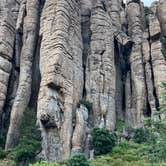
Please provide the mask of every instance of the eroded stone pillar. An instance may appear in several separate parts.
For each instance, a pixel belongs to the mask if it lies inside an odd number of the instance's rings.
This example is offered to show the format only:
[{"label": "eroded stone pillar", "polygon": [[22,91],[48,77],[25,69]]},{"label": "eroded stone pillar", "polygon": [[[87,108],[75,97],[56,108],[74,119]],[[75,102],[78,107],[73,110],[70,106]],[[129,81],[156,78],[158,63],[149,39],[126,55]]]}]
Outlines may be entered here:
[{"label": "eroded stone pillar", "polygon": [[109,131],[114,130],[115,126],[116,119],[115,106],[115,85],[116,75],[114,59],[114,40],[111,20],[107,11],[105,8],[104,3],[98,0],[93,7],[91,17],[91,30],[92,34],[91,36],[90,51],[88,57],[87,68],[86,72],[87,78],[86,84],[87,96],[87,100],[93,103],[94,107],[93,109],[94,121],[94,125],[97,127],[101,126],[106,127]]},{"label": "eroded stone pillar", "polygon": [[37,118],[40,125],[43,138],[43,149],[44,159],[51,161],[60,160],[64,159],[70,156],[73,128],[72,121],[73,117],[73,113],[76,109],[77,104],[82,97],[83,83],[82,53],[81,21],[80,1],[66,0],[57,0],[53,1],[51,0],[46,1],[44,6],[43,11],[41,18],[41,29],[40,34],[42,37],[40,53],[40,62],[41,80],[40,91],[38,101],[38,114]]},{"label": "eroded stone pillar", "polygon": [[[142,125],[143,119],[143,113],[145,108],[146,100],[146,93],[145,84],[144,69],[143,62],[142,47],[141,42],[142,44],[143,25],[142,14],[142,5],[141,1],[128,0],[127,3],[127,9],[128,29],[129,36],[131,36],[133,43],[134,41],[132,48],[130,56],[130,66],[131,70],[130,79],[131,83],[130,84],[130,91],[129,89],[131,95],[130,99],[131,99],[130,103],[131,107],[127,106],[126,113],[126,120],[130,122],[131,121],[130,117],[132,117],[133,124],[131,125],[134,127],[138,127]],[[133,115],[128,116],[128,112],[129,112]]]}]

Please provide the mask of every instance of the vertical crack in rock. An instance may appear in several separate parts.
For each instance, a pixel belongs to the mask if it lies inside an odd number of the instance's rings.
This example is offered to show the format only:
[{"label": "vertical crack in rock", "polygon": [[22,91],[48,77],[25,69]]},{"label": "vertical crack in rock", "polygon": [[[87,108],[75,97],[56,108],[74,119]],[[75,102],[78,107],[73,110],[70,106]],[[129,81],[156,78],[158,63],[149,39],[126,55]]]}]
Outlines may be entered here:
[{"label": "vertical crack in rock", "polygon": [[115,57],[116,75],[116,94],[115,98],[116,104],[116,109],[117,119],[125,120],[124,119],[124,107],[123,102],[124,92],[123,87],[124,89],[123,82],[123,76],[124,70],[123,72],[124,66],[124,58],[122,52],[122,47],[127,47],[132,43],[130,37],[129,38],[123,30],[125,30],[125,25],[126,19],[125,10],[123,5],[123,1],[119,0],[113,0],[115,1],[109,0],[108,3],[108,12],[110,16],[112,24],[113,24],[114,36],[114,47]]},{"label": "vertical crack in rock", "polygon": [[43,9],[45,4],[45,0],[40,0],[39,12],[37,13],[39,14],[37,28],[37,40],[35,48],[35,53],[33,62],[32,71],[33,71],[32,76],[32,83],[31,96],[30,100],[29,105],[31,108],[35,108],[35,110],[37,109],[37,105],[39,92],[41,79],[40,66],[39,68],[40,62],[40,52],[42,39],[42,35],[38,34],[40,33],[40,20]]},{"label": "vertical crack in rock", "polygon": [[86,0],[82,0],[81,3],[81,28],[82,32],[83,48],[83,68],[84,80],[83,93],[83,97],[86,97],[86,71],[87,59],[89,54],[90,48],[91,36],[90,21],[91,15],[92,1]]}]

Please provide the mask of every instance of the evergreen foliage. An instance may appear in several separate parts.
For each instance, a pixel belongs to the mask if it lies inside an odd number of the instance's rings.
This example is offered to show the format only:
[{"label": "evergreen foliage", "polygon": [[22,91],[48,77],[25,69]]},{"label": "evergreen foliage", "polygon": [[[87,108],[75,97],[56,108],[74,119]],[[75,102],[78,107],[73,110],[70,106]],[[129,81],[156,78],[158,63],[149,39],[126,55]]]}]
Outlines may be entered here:
[{"label": "evergreen foliage", "polygon": [[25,112],[21,128],[20,139],[19,143],[17,147],[13,149],[11,149],[7,151],[0,149],[0,159],[5,159],[12,160],[18,165],[17,163],[23,162],[24,163],[28,163],[34,161],[36,156],[41,150],[41,142],[40,133],[36,128],[36,114],[34,110],[30,110],[28,108]]},{"label": "evergreen foliage", "polygon": [[153,14],[153,13],[149,7],[145,6],[144,8],[145,20],[146,26],[149,26],[149,15],[152,14]]},{"label": "evergreen foliage", "polygon": [[89,164],[86,158],[83,154],[79,154],[72,156],[67,162],[67,166],[89,166]]},{"label": "evergreen foliage", "polygon": [[139,129],[135,129],[134,133],[134,137],[133,138],[134,142],[139,143],[139,144],[142,143],[154,142],[155,138],[154,134],[148,129],[146,128],[137,128]]},{"label": "evergreen foliage", "polygon": [[108,130],[104,129],[95,128],[92,133],[93,141],[93,143],[95,154],[96,155],[106,154],[111,152],[113,147],[116,145],[116,136],[115,134],[111,134]]},{"label": "evergreen foliage", "polygon": [[93,104],[88,101],[81,99],[83,100],[80,100],[79,104],[81,104],[85,106],[88,110],[89,111],[91,111],[93,108]]},{"label": "evergreen foliage", "polygon": [[38,162],[34,164],[30,164],[29,166],[61,166],[59,164],[55,163],[51,163],[44,161],[40,161],[42,162]]}]

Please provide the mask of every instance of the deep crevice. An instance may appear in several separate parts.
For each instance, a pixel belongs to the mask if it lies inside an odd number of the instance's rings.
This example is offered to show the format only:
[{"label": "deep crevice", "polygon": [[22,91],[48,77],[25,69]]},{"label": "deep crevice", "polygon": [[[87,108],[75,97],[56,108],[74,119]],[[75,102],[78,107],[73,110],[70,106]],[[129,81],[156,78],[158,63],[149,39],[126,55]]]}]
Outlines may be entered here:
[{"label": "deep crevice", "polygon": [[83,65],[82,63],[83,69],[83,90],[82,95],[84,99],[86,96],[86,76],[87,60],[90,48],[91,34],[90,23],[91,25],[90,21],[91,13],[90,9],[86,9],[88,10],[88,15],[82,15],[81,18],[81,29],[83,44],[83,54],[82,59]]},{"label": "deep crevice", "polygon": [[151,47],[151,45],[152,41],[150,35],[150,31],[148,27],[149,40],[148,38],[149,43],[149,47],[150,49],[149,48],[150,52],[149,50],[150,57],[150,61],[149,61],[151,69],[152,80],[153,86],[153,94],[155,98],[155,105],[157,110],[159,110],[159,99],[158,99],[156,90],[155,81],[153,68],[152,59],[152,55],[151,50],[152,52]]},{"label": "deep crevice", "polygon": [[41,77],[39,64],[40,60],[40,50],[42,38],[43,37],[39,35],[40,27],[40,20],[43,9],[45,2],[45,0],[40,0],[39,5],[39,9],[38,16],[39,14],[38,21],[37,30],[37,34],[34,53],[32,68],[32,78],[31,91],[31,95],[29,105],[30,108],[35,108],[36,111],[37,108],[37,101],[40,87]]},{"label": "deep crevice", "polygon": [[142,62],[144,75],[144,79],[145,89],[147,93],[145,94],[147,94],[146,97],[146,110],[144,110],[143,114],[145,115],[143,116],[151,117],[152,113],[152,111],[150,107],[150,104],[148,98],[148,87],[147,83],[146,79],[147,81],[146,71],[145,64],[146,66],[144,59],[143,55],[144,57],[142,45],[141,46],[142,58]]},{"label": "deep crevice", "polygon": [[123,104],[125,99],[124,96],[126,96],[122,93],[124,93],[123,78],[123,64],[124,66],[123,62],[123,58],[121,52],[121,46],[119,45],[117,40],[115,38],[114,40],[114,45],[115,59],[116,75],[116,89],[115,102],[117,117],[120,120],[124,120],[125,116],[124,111],[124,104]]}]

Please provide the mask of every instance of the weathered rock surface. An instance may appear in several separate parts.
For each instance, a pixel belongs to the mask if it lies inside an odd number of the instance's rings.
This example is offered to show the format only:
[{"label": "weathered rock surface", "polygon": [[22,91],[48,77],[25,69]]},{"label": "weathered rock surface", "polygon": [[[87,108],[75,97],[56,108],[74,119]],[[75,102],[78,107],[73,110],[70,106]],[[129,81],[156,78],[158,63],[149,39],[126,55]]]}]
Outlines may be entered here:
[{"label": "weathered rock surface", "polygon": [[91,30],[92,34],[91,36],[90,51],[88,57],[86,76],[87,79],[86,82],[87,100],[93,103],[94,107],[93,109],[94,123],[96,127],[101,126],[104,121],[103,127],[105,127],[109,130],[114,130],[115,128],[116,115],[115,114],[115,80],[116,78],[114,56],[114,42],[113,31],[112,27],[111,20],[108,14],[105,10],[103,5],[99,0],[92,9],[91,18]]},{"label": "weathered rock surface", "polygon": [[78,153],[82,153],[84,149],[84,145],[87,135],[89,129],[88,128],[88,110],[84,105],[80,105],[78,109],[77,107],[76,114],[76,119],[75,128],[73,133],[72,142],[72,152],[73,154]]},{"label": "weathered rock surface", "polygon": [[[48,0],[45,4],[41,18],[41,29],[40,34],[42,37],[40,55],[40,62],[41,80],[39,97],[38,102],[38,119],[41,123],[42,133],[44,135],[43,140],[44,145],[43,150],[45,154],[45,158],[49,160],[53,160],[65,158],[69,157],[71,148],[71,139],[73,131],[72,119],[73,111],[75,111],[77,104],[82,97],[83,83],[82,53],[83,45],[82,47],[81,28],[81,22],[80,2],[69,0],[56,1]],[[52,143],[52,141],[56,141],[56,143]],[[52,132],[52,128],[54,128]]]},{"label": "weathered rock surface", "polygon": [[[27,0],[23,1],[22,1],[20,9],[21,14],[22,12],[25,13],[20,15],[23,17],[17,17],[21,19],[21,21],[18,18],[18,22],[21,22],[22,26],[24,27],[23,30],[23,37],[22,41],[23,43],[21,51],[20,64],[20,71],[18,87],[15,99],[12,108],[11,112],[10,123],[7,136],[6,145],[6,149],[11,148],[13,148],[17,143],[19,136],[19,129],[21,125],[21,121],[23,116],[23,114],[30,100],[31,91],[32,75],[32,69],[33,59],[37,34],[38,20],[38,14],[39,4],[38,0]],[[24,11],[21,11],[23,7]]]},{"label": "weathered rock surface", "polygon": [[[128,26],[128,30],[129,36],[131,36],[134,43],[131,52],[129,61],[131,70],[130,77],[131,85],[130,89],[131,93],[131,107],[125,112],[129,112],[133,115],[130,115],[132,118],[134,127],[137,127],[141,125],[143,118],[142,118],[146,100],[145,85],[144,68],[142,50],[142,44],[141,46],[142,41],[143,27],[144,26],[142,18],[142,3],[139,1],[127,1],[127,12]],[[132,120],[126,116],[126,117],[129,123]]]},{"label": "weathered rock surface", "polygon": [[6,0],[2,0],[0,3],[0,88],[0,125],[1,123],[2,114],[4,111],[4,106],[7,94],[8,85],[10,73],[12,68],[12,63],[11,63],[13,56],[14,44],[15,34],[15,30],[17,15],[18,14],[19,2],[12,0],[9,2],[4,1]]},{"label": "weathered rock surface", "polygon": [[[0,135],[2,132],[2,128],[9,128],[7,136],[6,149],[15,147],[19,140],[19,129],[23,115],[27,107],[33,107],[37,112],[37,124],[41,131],[42,139],[42,149],[41,156],[46,160],[52,161],[65,159],[74,153],[84,152],[89,158],[93,151],[91,131],[95,127],[106,128],[112,132],[116,127],[117,120],[123,120],[128,124],[136,128],[143,125],[144,117],[158,118],[155,114],[162,102],[160,97],[162,93],[161,83],[166,81],[166,64],[165,59],[162,53],[163,46],[161,42],[161,37],[165,36],[166,28],[166,0],[161,0],[153,3],[150,9],[152,11],[145,16],[143,3],[139,0],[127,0],[125,5],[122,0],[19,0],[1,0],[0,3]],[[85,107],[88,102],[93,104],[92,110]],[[85,105],[79,103],[84,100]]]}]

